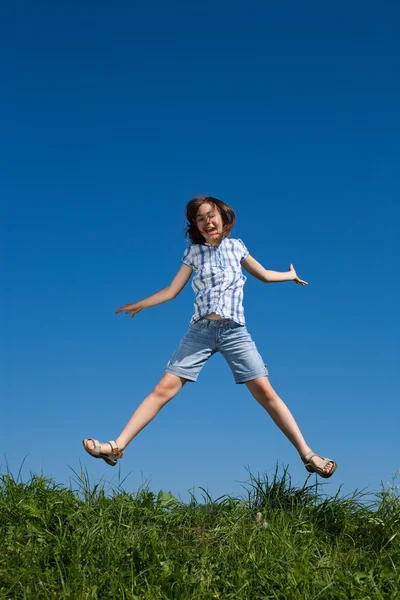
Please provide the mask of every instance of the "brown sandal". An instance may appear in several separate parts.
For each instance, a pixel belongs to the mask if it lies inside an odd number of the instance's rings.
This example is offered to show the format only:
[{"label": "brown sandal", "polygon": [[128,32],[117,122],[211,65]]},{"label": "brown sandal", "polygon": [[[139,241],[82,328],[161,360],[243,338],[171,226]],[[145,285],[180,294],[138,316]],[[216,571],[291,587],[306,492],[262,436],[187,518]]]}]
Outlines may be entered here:
[{"label": "brown sandal", "polygon": [[[318,455],[312,452],[307,453],[302,459],[305,464],[306,470],[311,473],[316,473],[322,477],[327,478],[331,477],[337,468],[337,463],[331,459],[322,457],[321,456],[322,460],[316,467],[310,462],[313,457]],[[330,463],[334,464],[333,465],[332,470],[328,473],[326,473],[322,470]]]},{"label": "brown sandal", "polygon": [[[95,439],[91,438],[85,438],[82,442],[83,446],[88,453],[92,456],[96,458],[100,458],[104,460],[108,465],[115,466],[117,463],[118,459],[122,458],[123,454],[123,451],[120,451],[115,441],[109,441],[108,443],[110,444],[112,452],[108,455],[101,453],[101,447],[99,441]],[[87,443],[89,441],[93,441],[93,449],[88,448]]]}]

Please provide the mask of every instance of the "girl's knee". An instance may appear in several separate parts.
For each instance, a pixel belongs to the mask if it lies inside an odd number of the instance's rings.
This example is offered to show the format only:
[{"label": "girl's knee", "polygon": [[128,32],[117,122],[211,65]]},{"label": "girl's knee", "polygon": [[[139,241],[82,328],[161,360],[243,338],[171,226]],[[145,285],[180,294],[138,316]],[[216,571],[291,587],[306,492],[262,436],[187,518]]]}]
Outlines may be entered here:
[{"label": "girl's knee", "polygon": [[277,398],[277,394],[271,385],[267,377],[262,377],[252,381],[247,384],[249,389],[254,396],[258,397],[263,397],[263,399],[272,402]]},{"label": "girl's knee", "polygon": [[265,384],[263,389],[265,397],[267,401],[272,403],[277,401],[279,398],[278,394],[275,391],[269,382],[266,383],[268,384]]},{"label": "girl's knee", "polygon": [[167,372],[154,389],[153,392],[160,400],[165,402],[173,398],[178,392],[181,388],[183,384],[180,378]]}]

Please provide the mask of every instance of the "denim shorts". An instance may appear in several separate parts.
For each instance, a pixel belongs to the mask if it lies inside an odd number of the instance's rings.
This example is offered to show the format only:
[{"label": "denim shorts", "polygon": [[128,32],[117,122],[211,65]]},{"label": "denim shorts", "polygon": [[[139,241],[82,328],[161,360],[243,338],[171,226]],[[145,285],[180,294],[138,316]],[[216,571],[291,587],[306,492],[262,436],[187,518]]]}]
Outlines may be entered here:
[{"label": "denim shorts", "polygon": [[204,365],[213,354],[219,351],[226,360],[232,371],[236,383],[239,384],[263,376],[268,376],[268,370],[257,350],[256,346],[245,326],[237,323],[230,319],[216,320],[202,318],[190,326],[187,333],[182,340],[178,348],[166,366],[165,371],[194,382],[197,378]]}]

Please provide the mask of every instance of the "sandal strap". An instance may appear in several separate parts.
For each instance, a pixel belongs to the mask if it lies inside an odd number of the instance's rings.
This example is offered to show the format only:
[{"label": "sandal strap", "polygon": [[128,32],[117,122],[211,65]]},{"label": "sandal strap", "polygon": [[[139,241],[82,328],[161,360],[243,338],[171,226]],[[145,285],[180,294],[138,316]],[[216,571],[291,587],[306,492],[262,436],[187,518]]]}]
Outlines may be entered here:
[{"label": "sandal strap", "polygon": [[319,465],[315,468],[322,470],[330,463],[334,464],[334,462],[332,459],[320,457],[324,459],[318,464]]},{"label": "sandal strap", "polygon": [[314,456],[318,456],[316,454],[311,451],[312,452],[307,453],[303,458],[303,460],[305,463],[309,463]]},{"label": "sandal strap", "polygon": [[114,440],[112,440],[108,442],[110,444],[112,452],[111,453],[112,455],[117,454],[119,454],[119,450],[118,446]]}]

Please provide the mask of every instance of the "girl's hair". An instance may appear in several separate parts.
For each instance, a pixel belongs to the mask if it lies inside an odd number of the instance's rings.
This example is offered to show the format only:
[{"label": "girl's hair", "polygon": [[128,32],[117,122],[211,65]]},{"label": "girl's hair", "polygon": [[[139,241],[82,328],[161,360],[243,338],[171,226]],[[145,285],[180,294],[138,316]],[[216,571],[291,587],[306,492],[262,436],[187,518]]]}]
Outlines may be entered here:
[{"label": "girl's hair", "polygon": [[202,204],[208,203],[218,210],[221,214],[223,225],[222,239],[228,236],[234,226],[236,218],[234,210],[222,201],[216,198],[209,196],[198,196],[189,201],[186,206],[186,217],[187,221],[186,230],[186,236],[190,238],[191,242],[195,244],[205,244],[205,238],[200,233],[196,223],[196,218],[198,210]]}]

